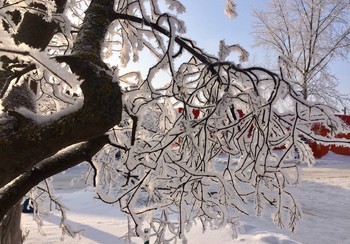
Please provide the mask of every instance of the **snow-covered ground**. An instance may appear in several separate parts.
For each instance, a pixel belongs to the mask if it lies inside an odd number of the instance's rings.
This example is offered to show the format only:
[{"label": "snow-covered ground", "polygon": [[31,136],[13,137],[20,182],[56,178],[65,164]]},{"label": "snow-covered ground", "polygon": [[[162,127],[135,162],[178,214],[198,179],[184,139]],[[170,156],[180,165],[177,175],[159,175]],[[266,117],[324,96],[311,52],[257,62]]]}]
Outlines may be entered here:
[{"label": "snow-covered ground", "polygon": [[[197,244],[212,243],[260,243],[275,244],[279,243],[288,244],[296,243],[323,244],[350,244],[350,157],[330,153],[318,160],[316,166],[309,168],[301,165],[301,175],[302,181],[295,191],[303,210],[303,217],[297,226],[296,232],[292,233],[287,229],[280,229],[272,223],[270,216],[264,216],[260,218],[253,216],[244,216],[240,219],[242,223],[241,232],[236,240],[232,240],[230,229],[209,230],[203,234],[199,226],[194,226],[187,235],[189,243]],[[119,211],[117,206],[106,205],[95,199],[93,189],[83,189],[83,185],[79,184],[72,187],[66,182],[68,178],[82,170],[77,167],[67,171],[65,176],[61,174],[55,178],[54,184],[56,185],[58,194],[63,202],[70,210],[67,215],[71,226],[82,231],[79,236],[74,239],[66,236],[61,241],[61,231],[58,226],[60,219],[59,213],[54,213],[45,219],[42,229],[46,235],[42,236],[39,232],[31,214],[22,214],[22,227],[28,234],[25,244],[36,243],[82,243],[86,244],[99,243],[107,244],[112,243],[127,243],[124,237],[128,224],[126,216]],[[144,243],[141,238],[133,237],[130,243]]]}]

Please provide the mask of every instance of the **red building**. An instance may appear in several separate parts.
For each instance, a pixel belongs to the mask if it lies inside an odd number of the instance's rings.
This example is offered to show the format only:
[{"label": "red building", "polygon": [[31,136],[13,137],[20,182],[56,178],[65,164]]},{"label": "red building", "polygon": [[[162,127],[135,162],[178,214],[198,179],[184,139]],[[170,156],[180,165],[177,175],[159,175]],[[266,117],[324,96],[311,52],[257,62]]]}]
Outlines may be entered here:
[{"label": "red building", "polygon": [[[331,146],[327,146],[321,145],[315,142],[311,142],[309,145],[313,151],[314,155],[316,158],[320,158],[325,155],[331,150],[333,152],[337,154],[346,155],[350,156],[350,147],[337,146],[333,145]],[[325,128],[321,125],[316,123],[313,127],[313,131],[314,131],[318,134],[326,137],[329,132],[329,130]],[[348,115],[336,115],[340,118],[348,125],[350,126],[350,116]],[[345,138],[350,140],[350,133],[340,133],[336,135],[336,138]]]},{"label": "red building", "polygon": [[[315,157],[316,158],[320,158],[327,154],[330,150],[335,153],[337,154],[346,155],[350,156],[350,147],[337,146],[331,145],[333,146],[325,146],[320,144],[316,142],[309,142],[309,145],[311,148]],[[320,135],[326,137],[330,131],[320,124],[314,124],[312,128],[313,131],[318,135]],[[348,125],[350,126],[350,115],[336,115],[340,118]],[[340,133],[336,135],[336,138],[345,138],[350,140],[350,133]],[[200,114],[200,110],[198,109],[192,109],[192,115],[194,119],[198,119]],[[238,110],[239,116],[241,117],[245,116],[241,110]],[[181,113],[184,109],[180,107],[176,110]]]}]

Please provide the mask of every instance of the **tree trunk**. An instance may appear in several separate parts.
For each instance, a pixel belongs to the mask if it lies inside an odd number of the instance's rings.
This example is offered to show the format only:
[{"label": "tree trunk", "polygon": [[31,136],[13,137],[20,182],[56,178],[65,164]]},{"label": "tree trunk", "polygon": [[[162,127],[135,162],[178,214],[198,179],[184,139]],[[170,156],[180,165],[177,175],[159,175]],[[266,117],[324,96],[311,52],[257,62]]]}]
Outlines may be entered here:
[{"label": "tree trunk", "polygon": [[303,97],[306,101],[308,97],[308,84],[306,80],[305,78],[302,84],[302,91]]},{"label": "tree trunk", "polygon": [[[49,23],[38,15],[27,12],[25,15],[18,32],[16,36],[14,36],[16,42],[18,43],[23,42],[29,45],[34,46],[42,50],[46,47],[49,41],[55,33],[57,29],[58,25],[53,22]],[[0,221],[0,244],[16,244],[23,243],[22,233],[20,223],[21,225],[21,215],[22,209],[19,201],[7,212],[5,217]],[[55,0],[57,8],[57,13],[63,13],[67,0]],[[2,87],[1,83],[5,80],[6,77],[1,77],[0,88]],[[4,205],[0,205],[1,209],[5,207]],[[33,33],[39,33],[39,35],[33,35]],[[36,31],[40,29],[40,32]],[[5,178],[2,175],[1,178]],[[2,183],[0,187],[3,187]]]},{"label": "tree trunk", "polygon": [[[10,188],[14,191],[8,192],[4,191],[2,197],[5,204],[0,204],[1,211],[0,222],[0,244],[13,244],[22,243],[22,235],[20,227],[21,209],[18,203],[12,209],[8,211],[11,206],[10,202],[16,202],[15,198],[22,197],[29,189],[13,187],[14,183],[8,184],[12,180],[21,176],[26,180],[31,181],[31,177],[41,171],[34,166],[52,156],[61,149],[76,143],[98,141],[105,144],[109,136],[99,138],[107,131],[120,121],[122,110],[121,92],[118,84],[105,72],[108,68],[102,61],[99,56],[102,46],[97,44],[101,44],[105,34],[111,22],[109,16],[112,12],[114,0],[93,0],[86,12],[86,18],[78,34],[78,40],[74,47],[73,55],[59,57],[56,61],[68,63],[74,73],[84,80],[81,86],[84,96],[84,105],[80,110],[63,117],[56,121],[40,125],[21,116],[13,111],[9,111],[4,120],[0,121],[0,188]],[[42,18],[27,13],[21,24],[19,31],[14,37],[16,42],[22,42],[43,50],[56,30],[56,24],[49,24]],[[66,0],[56,0],[61,6],[63,11]],[[32,34],[32,28],[39,30],[44,33]],[[79,35],[89,36],[86,42]],[[87,156],[75,153],[76,158]],[[39,179],[46,179],[41,177],[35,177],[35,182]],[[93,48],[86,48],[89,44],[93,45]],[[43,38],[42,42],[35,40]],[[103,145],[99,147],[92,150],[100,149]],[[26,135],[26,139],[20,137]],[[6,212],[6,218],[2,218]],[[99,11],[105,9],[110,11]],[[94,155],[89,154],[90,158]],[[45,28],[41,28],[44,24]]]},{"label": "tree trunk", "polygon": [[10,211],[9,210],[6,216],[0,224],[0,244],[18,244],[23,243],[22,232],[20,227],[21,213],[21,206],[19,201],[18,203],[14,205]]}]

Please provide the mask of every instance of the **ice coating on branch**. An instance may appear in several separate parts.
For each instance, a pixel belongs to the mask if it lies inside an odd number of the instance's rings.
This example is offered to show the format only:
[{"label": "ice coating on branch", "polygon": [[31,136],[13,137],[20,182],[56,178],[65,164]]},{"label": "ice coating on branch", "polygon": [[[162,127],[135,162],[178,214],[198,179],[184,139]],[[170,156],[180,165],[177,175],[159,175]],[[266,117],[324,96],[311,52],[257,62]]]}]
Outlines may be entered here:
[{"label": "ice coating on branch", "polygon": [[179,1],[175,0],[166,0],[166,4],[167,3],[170,10],[174,10],[179,14],[181,14],[186,12],[186,10],[185,6],[180,3]]},{"label": "ice coating on branch", "polygon": [[256,9],[253,11],[254,23],[254,33],[255,45],[265,48],[271,54],[277,56],[282,55],[279,59],[279,64],[284,63],[282,75],[286,78],[293,79],[294,86],[301,90],[303,97],[310,101],[318,101],[336,107],[344,107],[348,100],[349,95],[337,89],[337,73],[331,72],[331,63],[348,56],[350,39],[349,38],[350,29],[348,23],[350,20],[349,1],[340,0],[310,1],[293,1],[271,0],[263,9]]},{"label": "ice coating on branch", "polygon": [[46,55],[42,52],[38,50],[30,50],[30,55],[39,66],[43,69],[45,69],[50,71],[50,75],[55,76],[68,85],[72,90],[74,92],[78,93],[80,89],[79,88],[79,84],[80,86],[81,82],[78,77],[70,71],[69,66],[64,64],[60,64],[56,62],[52,59],[48,59]]},{"label": "ice coating on branch", "polygon": [[[229,224],[232,229],[236,228],[235,218],[241,214],[249,214],[246,204],[254,203],[257,214],[261,214],[266,206],[271,206],[275,210],[273,218],[279,226],[288,225],[293,229],[296,221],[300,218],[300,209],[291,193],[298,180],[298,171],[295,162],[313,164],[312,150],[305,142],[309,140],[323,138],[312,130],[312,123],[322,123],[333,131],[339,122],[327,106],[304,101],[283,72],[279,74],[257,67],[244,68],[226,60],[231,52],[241,51],[243,61],[248,55],[237,45],[229,46],[223,40],[220,44],[220,51],[217,57],[209,55],[192,41],[180,36],[185,26],[177,17],[167,13],[162,13],[157,1],[116,1],[115,12],[131,15],[137,19],[118,19],[110,27],[104,44],[105,52],[101,54],[104,59],[114,55],[119,57],[114,65],[127,65],[142,58],[141,51],[147,49],[156,61],[147,63],[147,73],[143,77],[138,65],[135,71],[129,66],[126,70],[118,69],[118,81],[122,87],[124,108],[122,121],[108,132],[111,142],[92,158],[93,173],[89,174],[100,199],[108,203],[118,203],[122,211],[130,215],[132,230],[142,236],[144,226],[151,227],[152,234],[157,233],[158,243],[171,243],[180,237],[186,242],[186,232],[195,222],[202,224],[203,229],[224,227]],[[65,93],[72,86],[80,84],[78,79],[66,76],[69,71],[52,61],[47,67],[42,64],[38,72],[52,91],[62,103],[75,103],[70,109],[77,108],[77,104],[70,94]],[[53,115],[43,118],[20,107],[16,112],[39,123],[44,123],[49,119],[57,119],[72,111],[64,110]],[[22,54],[10,48],[9,55],[21,55],[28,61],[47,62],[42,53],[24,48]],[[179,11],[183,10],[179,1],[166,1],[170,8]],[[227,1],[227,14],[234,17],[235,7],[233,1]],[[84,15],[82,9],[71,11],[83,19]],[[103,73],[114,77],[114,72],[100,69]],[[70,7],[86,1],[72,1]],[[67,25],[66,30],[76,29],[71,25]],[[350,144],[339,139],[338,144]],[[277,153],[274,148],[282,148]]]},{"label": "ice coating on branch", "polygon": [[[34,113],[22,107],[16,108],[15,111],[21,114],[25,117],[34,121],[39,124],[45,123],[56,120],[70,113],[77,111],[82,107],[83,103],[81,99],[80,81],[77,76],[72,73],[67,65],[57,63],[52,59],[43,51],[31,48],[28,46],[22,43],[18,45],[13,42],[13,40],[8,33],[3,31],[3,37],[0,44],[0,48],[2,52],[6,53],[7,57],[18,58],[23,62],[33,63],[36,65],[35,74],[27,74],[28,80],[38,77],[42,77],[45,82],[39,91],[43,93],[52,93],[53,96],[60,101],[69,105],[67,108],[60,111],[60,109],[66,107],[58,104],[55,110],[59,112],[47,116]],[[14,84],[15,85],[13,81],[8,89],[9,92]],[[23,79],[19,82],[25,82]],[[78,96],[75,98],[72,96]]]},{"label": "ice coating on branch", "polygon": [[[0,44],[1,51],[6,53],[10,57],[20,57],[24,61],[30,62],[34,62],[43,73],[50,76],[54,76],[58,78],[62,81],[66,83],[74,92],[78,92],[80,82],[77,76],[72,73],[67,65],[62,65],[56,62],[52,59],[47,56],[44,52],[37,49],[34,49],[23,43],[16,45],[13,40],[6,31],[1,31],[2,38]],[[49,75],[47,71],[51,72]]]},{"label": "ice coating on branch", "polygon": [[234,18],[237,17],[236,7],[236,3],[235,5],[234,0],[226,0],[226,5],[224,13],[230,18]]},{"label": "ice coating on branch", "polygon": [[239,55],[239,61],[242,62],[248,61],[249,54],[244,48],[237,44],[235,45],[229,45],[231,46],[226,45],[225,41],[223,40],[220,41],[219,52],[218,56],[221,62],[222,61],[226,61],[227,57],[232,53],[230,52],[237,52]]}]

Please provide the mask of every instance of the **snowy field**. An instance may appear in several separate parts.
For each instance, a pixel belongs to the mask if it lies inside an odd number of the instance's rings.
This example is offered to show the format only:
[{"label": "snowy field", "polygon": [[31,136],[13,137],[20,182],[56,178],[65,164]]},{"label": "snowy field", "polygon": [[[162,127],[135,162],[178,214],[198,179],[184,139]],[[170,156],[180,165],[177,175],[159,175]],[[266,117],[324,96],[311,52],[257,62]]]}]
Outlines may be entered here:
[{"label": "snowy field", "polygon": [[[303,217],[297,226],[296,234],[286,229],[280,229],[272,223],[271,217],[267,215],[260,218],[253,216],[241,216],[241,222],[240,233],[237,239],[232,240],[230,228],[208,231],[203,234],[199,225],[193,227],[187,235],[189,244],[242,243],[291,244],[296,243],[319,244],[350,244],[350,157],[330,153],[317,161],[316,166],[309,168],[301,165],[301,181],[295,192],[303,210]],[[69,224],[76,229],[81,229],[80,235],[73,239],[67,236],[61,239],[61,231],[58,226],[60,217],[57,213],[53,213],[44,220],[43,227],[44,236],[40,234],[31,214],[22,214],[22,228],[28,234],[25,244],[52,243],[79,243],[84,244],[101,243],[105,244],[114,243],[129,243],[124,237],[127,229],[127,218],[118,210],[118,206],[106,205],[94,199],[94,193],[90,188],[85,189],[82,184],[71,187],[67,182],[71,176],[81,171],[78,167],[67,171],[65,175],[59,174],[55,179],[56,190],[62,201],[69,210],[67,216],[70,220]],[[144,243],[141,238],[133,237],[130,243]]]}]

